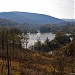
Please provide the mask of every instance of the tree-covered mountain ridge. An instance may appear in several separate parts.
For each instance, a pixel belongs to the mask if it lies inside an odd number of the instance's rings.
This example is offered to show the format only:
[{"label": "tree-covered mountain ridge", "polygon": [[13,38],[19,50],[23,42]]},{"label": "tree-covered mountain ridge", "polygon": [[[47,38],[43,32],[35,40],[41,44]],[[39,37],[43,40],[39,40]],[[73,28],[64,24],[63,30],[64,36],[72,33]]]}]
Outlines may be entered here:
[{"label": "tree-covered mountain ridge", "polygon": [[7,19],[18,22],[19,23],[23,23],[36,24],[47,24],[58,23],[63,22],[63,20],[50,16],[42,14],[31,13],[27,12],[1,12],[0,14],[0,18],[5,19],[3,18]]}]

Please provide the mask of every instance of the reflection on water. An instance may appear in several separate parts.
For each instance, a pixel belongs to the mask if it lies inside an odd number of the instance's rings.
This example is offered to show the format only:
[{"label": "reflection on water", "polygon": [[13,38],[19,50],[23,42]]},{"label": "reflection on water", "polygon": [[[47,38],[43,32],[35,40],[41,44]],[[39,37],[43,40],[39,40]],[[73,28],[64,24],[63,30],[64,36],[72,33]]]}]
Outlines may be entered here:
[{"label": "reflection on water", "polygon": [[37,40],[41,40],[39,41],[44,42],[46,40],[47,36],[50,41],[54,39],[55,38],[55,34],[49,33],[43,33],[43,34],[38,32],[37,34],[30,34],[30,37],[28,45],[29,46],[33,45],[36,41],[37,43]]}]

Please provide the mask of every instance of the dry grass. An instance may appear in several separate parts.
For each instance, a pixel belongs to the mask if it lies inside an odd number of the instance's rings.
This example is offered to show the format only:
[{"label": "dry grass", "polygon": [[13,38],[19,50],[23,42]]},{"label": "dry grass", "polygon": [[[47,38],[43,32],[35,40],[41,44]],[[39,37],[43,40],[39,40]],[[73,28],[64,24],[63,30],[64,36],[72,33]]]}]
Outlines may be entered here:
[{"label": "dry grass", "polygon": [[[47,54],[48,53],[39,52],[35,51],[37,52],[33,51],[27,50],[22,50],[18,51],[20,50],[15,50],[14,54],[11,52],[10,51],[11,58],[10,71],[11,75],[53,75],[55,71],[56,75],[60,75],[59,72],[60,74],[60,70],[58,68],[59,65],[55,62],[53,61],[57,59],[53,58],[55,57]],[[1,71],[3,62],[3,58],[5,61],[4,62],[3,73],[0,75],[7,75],[7,62],[5,58],[7,56],[5,54],[1,52],[0,55],[0,59],[1,57],[0,62],[0,73]],[[71,68],[69,64],[68,66],[70,67],[65,66],[64,68],[64,70],[65,68],[64,73],[66,72],[67,73],[71,72]],[[70,75],[68,74],[62,74],[65,75]],[[69,72],[67,71],[70,70]],[[57,72],[59,73],[56,73]]]}]

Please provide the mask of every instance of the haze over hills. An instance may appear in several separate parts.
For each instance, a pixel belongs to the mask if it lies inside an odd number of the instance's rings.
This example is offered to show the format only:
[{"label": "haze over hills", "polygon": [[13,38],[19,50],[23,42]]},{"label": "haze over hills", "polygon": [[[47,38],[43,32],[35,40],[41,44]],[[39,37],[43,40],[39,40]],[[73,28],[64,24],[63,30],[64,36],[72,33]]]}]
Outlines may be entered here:
[{"label": "haze over hills", "polygon": [[18,23],[14,21],[8,19],[4,19],[0,18],[0,26],[12,26],[16,25],[14,26],[18,25]]},{"label": "haze over hills", "polygon": [[69,22],[75,22],[75,19],[63,19],[64,21]]},{"label": "haze over hills", "polygon": [[51,16],[46,15],[42,14],[38,14],[25,12],[1,12],[0,14],[0,18],[1,18],[5,19],[3,18],[8,19],[14,21],[16,21],[18,23],[22,23],[35,24],[45,24],[58,23],[63,22],[63,20],[58,19]]}]

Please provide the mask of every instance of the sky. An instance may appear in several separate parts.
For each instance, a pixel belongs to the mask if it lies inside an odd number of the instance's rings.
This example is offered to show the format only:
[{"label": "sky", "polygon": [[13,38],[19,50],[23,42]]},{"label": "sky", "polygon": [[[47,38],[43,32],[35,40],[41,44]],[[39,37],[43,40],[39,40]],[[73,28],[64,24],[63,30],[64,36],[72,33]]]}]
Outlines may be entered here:
[{"label": "sky", "polygon": [[75,14],[74,9],[75,11],[75,5],[74,7],[75,0],[0,0],[0,12],[3,12],[16,11],[28,12],[35,13],[44,14],[48,15],[58,18],[60,18],[73,19],[75,17],[74,12]]}]

